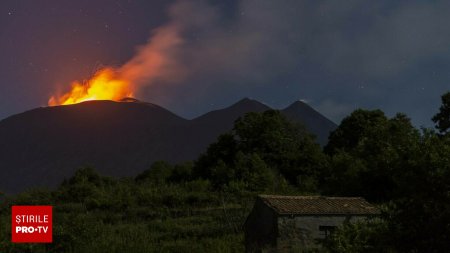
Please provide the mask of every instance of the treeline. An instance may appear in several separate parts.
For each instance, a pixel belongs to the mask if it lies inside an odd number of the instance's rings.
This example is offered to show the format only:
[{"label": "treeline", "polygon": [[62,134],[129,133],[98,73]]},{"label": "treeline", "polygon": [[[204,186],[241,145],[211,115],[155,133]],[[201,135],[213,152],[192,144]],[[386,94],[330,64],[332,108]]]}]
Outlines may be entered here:
[{"label": "treeline", "polygon": [[[174,165],[163,161],[155,162],[150,168],[134,178],[115,179],[98,175],[93,168],[79,169],[72,178],[66,180],[55,190],[33,189],[13,197],[4,197],[0,211],[0,248],[2,252],[244,252],[242,227],[257,194],[317,194],[341,196],[361,196],[380,206],[383,211],[381,218],[368,223],[348,224],[337,230],[325,244],[324,251],[337,252],[448,252],[450,244],[450,92],[442,95],[442,106],[433,119],[437,130],[415,128],[408,117],[401,113],[389,119],[381,110],[357,110],[345,118],[329,138],[329,143],[322,149],[304,128],[287,120],[277,111],[272,110],[261,113],[250,113],[237,120],[232,131],[222,135],[196,161]],[[46,245],[10,243],[10,207],[14,204],[49,204],[54,206],[54,243]]]},{"label": "treeline", "polygon": [[360,195],[373,202],[380,204],[383,210],[382,219],[366,224],[347,225],[337,232],[327,246],[330,252],[448,252],[450,248],[450,91],[442,96],[442,104],[439,111],[432,119],[438,132],[431,129],[415,129],[406,115],[398,114],[389,120],[381,111],[369,111],[357,110],[343,120],[338,129],[332,133],[325,150],[330,162],[330,172],[324,176],[323,194]]}]

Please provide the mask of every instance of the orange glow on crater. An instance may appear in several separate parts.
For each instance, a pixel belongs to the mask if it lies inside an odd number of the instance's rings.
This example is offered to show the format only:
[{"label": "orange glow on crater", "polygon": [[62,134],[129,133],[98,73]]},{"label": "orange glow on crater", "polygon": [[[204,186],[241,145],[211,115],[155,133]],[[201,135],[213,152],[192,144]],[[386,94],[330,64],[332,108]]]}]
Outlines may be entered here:
[{"label": "orange glow on crater", "polygon": [[82,82],[76,81],[72,83],[70,91],[60,96],[53,96],[49,99],[48,104],[50,106],[74,104],[92,100],[112,100],[117,101],[126,97],[133,97],[133,89],[130,82],[120,77],[116,70],[112,68],[103,68],[96,72],[93,77]]}]

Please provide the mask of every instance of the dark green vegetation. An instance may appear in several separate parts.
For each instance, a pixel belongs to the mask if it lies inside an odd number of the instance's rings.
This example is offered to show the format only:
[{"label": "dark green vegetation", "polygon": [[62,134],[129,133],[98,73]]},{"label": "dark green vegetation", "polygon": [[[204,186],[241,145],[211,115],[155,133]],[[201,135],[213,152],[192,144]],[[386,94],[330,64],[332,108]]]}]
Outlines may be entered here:
[{"label": "dark green vegetation", "polygon": [[338,231],[327,245],[331,252],[448,252],[450,248],[450,137],[447,124],[450,120],[449,105],[450,93],[446,93],[442,98],[442,105],[439,112],[433,119],[440,134],[428,129],[418,130],[412,127],[407,117],[400,114],[388,120],[381,111],[367,111],[357,110],[343,120],[340,126],[330,137],[329,143],[325,149],[330,158],[330,172],[325,175],[324,193],[335,193],[339,195],[362,195],[370,201],[380,204],[384,211],[380,220],[365,224],[349,225]]},{"label": "dark green vegetation", "polygon": [[143,177],[139,180],[127,179],[117,180],[99,176],[93,169],[81,169],[70,179],[65,182],[56,191],[35,190],[29,191],[14,198],[7,204],[50,204],[54,206],[53,231],[54,243],[46,245],[20,244],[14,245],[10,243],[10,210],[4,205],[2,209],[2,226],[0,247],[3,252],[243,252],[242,235],[239,230],[251,202],[243,202],[248,198],[243,192],[241,198],[226,191],[220,193],[212,192],[211,184],[204,180],[197,180],[175,184],[165,181],[154,180],[149,177]]},{"label": "dark green vegetation", "polygon": [[[389,118],[381,111],[357,110],[343,120],[339,127],[330,136],[328,145],[322,150],[302,127],[291,123],[278,112],[270,110],[263,113],[250,113],[236,121],[232,131],[221,136],[195,162],[173,165],[163,161],[154,163],[150,169],[133,178],[118,179],[100,176],[92,168],[79,169],[73,177],[64,181],[56,190],[33,189],[13,197],[3,198],[0,213],[0,252],[244,252],[242,226],[252,206],[255,195],[262,193],[291,194],[318,194],[344,196],[361,196],[381,207],[383,211],[381,218],[365,224],[348,224],[336,231],[330,240],[326,241],[324,250],[332,252],[447,252],[450,247],[450,135],[446,123],[450,121],[448,93],[443,96],[440,110],[433,119],[439,132],[428,129],[418,130],[412,126],[408,117],[402,114]],[[10,206],[14,204],[49,204],[54,206],[54,243],[48,245],[26,244],[10,244]]]}]

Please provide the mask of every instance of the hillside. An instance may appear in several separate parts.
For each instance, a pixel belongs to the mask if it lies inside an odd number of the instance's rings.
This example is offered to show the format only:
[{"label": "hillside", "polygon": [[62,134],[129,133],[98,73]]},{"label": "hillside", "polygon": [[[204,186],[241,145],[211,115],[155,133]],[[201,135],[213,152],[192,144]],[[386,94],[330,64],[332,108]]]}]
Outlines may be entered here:
[{"label": "hillside", "polygon": [[[234,120],[248,112],[260,112],[271,108],[254,100],[244,99],[227,108],[210,112],[192,120],[186,120],[159,106],[134,100],[128,100],[123,102],[103,101],[92,101],[74,105],[39,108],[15,115],[0,121],[0,191],[14,193],[30,187],[39,186],[55,187],[62,179],[70,176],[78,168],[84,166],[94,166],[102,175],[119,176],[133,176],[146,169],[156,160],[166,160],[173,163],[195,159],[220,134],[231,129]],[[334,129],[335,125],[328,124],[323,116],[312,110],[306,110],[306,114],[300,109],[305,106],[295,103],[282,111],[293,120],[304,124],[317,136],[321,144],[327,138],[328,132]]]}]

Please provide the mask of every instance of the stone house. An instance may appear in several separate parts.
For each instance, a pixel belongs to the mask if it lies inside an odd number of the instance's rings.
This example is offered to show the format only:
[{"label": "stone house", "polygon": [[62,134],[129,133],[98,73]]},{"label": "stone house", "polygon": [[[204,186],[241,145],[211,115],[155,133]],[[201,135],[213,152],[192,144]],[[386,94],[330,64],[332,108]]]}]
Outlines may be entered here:
[{"label": "stone house", "polygon": [[255,204],[244,225],[246,253],[253,253],[276,252],[302,252],[320,248],[319,242],[327,238],[333,231],[337,227],[347,222],[364,221],[379,214],[379,209],[369,203],[365,199],[358,197],[334,197],[312,196],[288,196],[266,195],[259,195],[256,200]]}]

